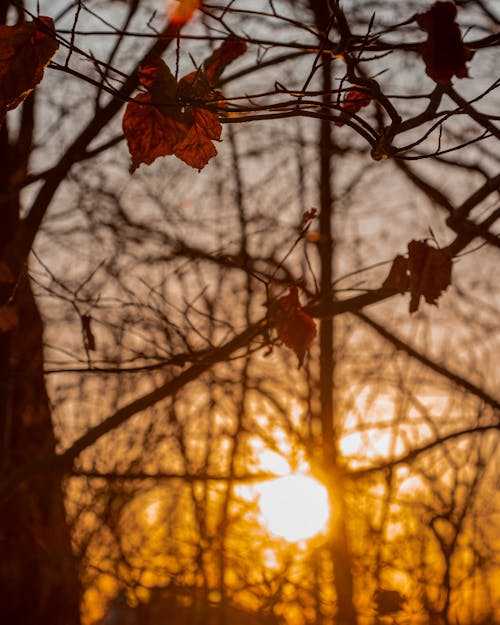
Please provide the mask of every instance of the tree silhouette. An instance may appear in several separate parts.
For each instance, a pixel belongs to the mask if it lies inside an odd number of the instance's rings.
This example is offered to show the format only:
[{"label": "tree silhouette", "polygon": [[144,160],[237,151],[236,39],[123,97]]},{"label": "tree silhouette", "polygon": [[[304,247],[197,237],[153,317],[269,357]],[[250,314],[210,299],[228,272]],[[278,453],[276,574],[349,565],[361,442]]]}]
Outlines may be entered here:
[{"label": "tree silhouette", "polygon": [[[94,3],[79,1],[61,8],[11,1],[0,4],[0,83],[1,202],[0,321],[2,469],[1,496],[2,615],[9,623],[78,623],[82,588],[85,620],[92,621],[89,597],[106,577],[114,580],[111,594],[122,586],[143,600],[151,586],[171,585],[206,610],[215,595],[224,619],[249,606],[271,618],[354,625],[367,617],[383,622],[407,607],[426,614],[430,623],[477,622],[494,614],[495,596],[479,611],[475,588],[488,595],[493,539],[487,522],[496,512],[492,497],[498,410],[492,366],[496,290],[492,279],[498,246],[498,86],[493,57],[500,41],[494,7],[482,1],[415,3],[264,2],[252,8],[238,3],[182,3],[168,18],[143,1]],[[270,477],[254,458],[255,439],[299,465],[302,457],[328,489],[333,513],[328,536],[305,556],[278,548],[274,566],[262,565],[266,539],[247,521],[253,545],[245,543],[244,522],[253,505],[238,494],[239,485]],[[139,520],[146,495],[162,485],[164,532],[148,542]],[[383,454],[370,447],[378,434],[390,441]],[[349,434],[359,443],[354,454],[345,450]],[[390,420],[378,405],[390,398]],[[391,567],[408,581],[398,588]],[[404,484],[415,479],[410,496]]]}]

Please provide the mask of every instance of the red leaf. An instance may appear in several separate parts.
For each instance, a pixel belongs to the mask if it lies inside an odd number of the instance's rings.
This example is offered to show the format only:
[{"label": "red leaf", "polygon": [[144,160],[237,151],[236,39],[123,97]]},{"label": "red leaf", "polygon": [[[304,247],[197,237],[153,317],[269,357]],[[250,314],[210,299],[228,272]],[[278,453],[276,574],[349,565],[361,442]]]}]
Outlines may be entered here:
[{"label": "red leaf", "polygon": [[219,121],[216,113],[199,108],[193,108],[193,122],[183,140],[175,147],[174,154],[180,159],[192,167],[200,170],[207,164],[209,160],[217,154],[217,151],[211,140],[219,140],[222,132],[222,126]]},{"label": "red leaf", "polygon": [[[354,88],[348,90],[342,104],[342,117],[349,117],[359,111],[360,109],[369,105],[371,101],[370,95],[366,92],[355,86]],[[337,121],[336,126],[341,126],[345,123],[342,121]]]},{"label": "red leaf", "polygon": [[44,68],[58,49],[58,44],[55,38],[54,26],[51,18],[43,16],[32,22],[25,22],[12,26],[0,25],[0,125],[2,124],[7,110],[15,109],[24,100],[42,79]]},{"label": "red leaf", "polygon": [[289,294],[279,299],[278,303],[276,321],[276,326],[278,337],[284,344],[295,352],[298,358],[298,364],[299,368],[302,366],[305,354],[307,350],[310,346],[316,335],[316,326],[314,321],[308,314],[303,311],[299,301],[297,288],[294,284],[289,286]]},{"label": "red leaf", "polygon": [[214,90],[214,85],[227,65],[246,49],[245,44],[233,38],[229,38],[205,62],[202,68],[183,77],[178,84],[165,63],[160,58],[146,59],[139,69],[139,80],[148,92],[138,94],[127,106],[123,120],[123,129],[132,159],[130,170],[131,174],[141,163],[150,164],[158,157],[173,154],[193,168],[202,169],[217,152],[212,142],[220,139],[222,128],[216,112],[203,108],[203,104],[222,99],[222,94]]},{"label": "red leaf", "polygon": [[228,37],[219,48],[214,51],[203,63],[203,67],[207,80],[211,86],[216,86],[222,73],[228,65],[245,53],[247,47],[245,42],[234,37]]},{"label": "red leaf", "polygon": [[448,249],[438,249],[430,246],[424,241],[418,241],[412,240],[408,245],[408,266],[411,298],[409,312],[414,312],[418,310],[421,296],[425,298],[426,303],[437,305],[436,300],[451,283],[452,261],[451,254]]},{"label": "red leaf", "polygon": [[309,210],[304,212],[302,222],[302,226],[303,228],[307,227],[316,216],[317,214],[317,209],[313,207]]},{"label": "red leaf", "polygon": [[141,64],[138,71],[140,83],[150,91],[159,100],[164,100],[164,104],[172,105],[177,104],[176,100],[177,94],[177,82],[170,70],[160,57],[154,56],[147,56]]},{"label": "red leaf", "polygon": [[426,66],[426,73],[435,81],[439,83],[448,84],[454,75],[460,78],[469,76],[466,62],[473,58],[474,52],[465,46],[462,41],[460,28],[455,20],[457,12],[456,6],[452,2],[444,1],[437,1],[426,13],[415,15],[415,20],[420,27],[427,32],[428,38],[421,48],[422,56]]},{"label": "red leaf", "polygon": [[219,100],[223,100],[223,94],[215,89],[223,72],[228,65],[240,56],[246,51],[246,43],[243,41],[231,36],[226,39],[204,62],[200,68],[184,76],[179,82],[178,90],[180,96],[189,99],[206,99],[209,93],[211,99]]},{"label": "red leaf", "polygon": [[188,131],[188,127],[184,122],[180,107],[177,100],[177,84],[167,65],[158,57],[146,59],[139,69],[139,79],[142,85],[148,89],[148,93],[140,93],[127,105],[123,119],[123,129],[132,158],[130,173],[134,172],[141,163],[150,164],[158,157],[174,154],[176,145],[183,141]]},{"label": "red leaf", "polygon": [[170,115],[165,113],[162,109],[152,104],[153,99],[151,93],[146,94],[140,93],[128,104],[123,119],[123,129],[132,159],[129,173],[134,173],[141,163],[150,164],[159,157],[173,154],[177,144],[183,141],[187,132],[187,128],[182,122]]}]

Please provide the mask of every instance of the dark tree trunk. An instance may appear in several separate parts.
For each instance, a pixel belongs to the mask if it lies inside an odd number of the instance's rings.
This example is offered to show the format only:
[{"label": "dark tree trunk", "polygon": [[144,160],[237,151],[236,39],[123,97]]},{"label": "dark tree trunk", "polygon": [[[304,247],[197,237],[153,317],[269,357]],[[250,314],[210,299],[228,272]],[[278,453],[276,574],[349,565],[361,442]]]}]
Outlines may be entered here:
[{"label": "dark tree trunk", "polygon": [[[43,325],[26,271],[13,281],[8,277],[9,269],[4,260],[6,248],[13,239],[19,224],[20,206],[16,183],[27,170],[34,120],[33,101],[30,97],[24,104],[19,132],[14,143],[10,141],[6,123],[0,128],[0,251],[1,255],[0,276],[0,349],[0,480],[28,462],[54,454],[56,445],[51,418],[50,406],[43,376]],[[44,474],[23,482],[9,498],[1,502],[0,529],[0,622],[11,625],[76,625],[79,621],[79,584],[76,564],[72,555],[70,532],[66,519],[61,476]],[[9,330],[6,324],[6,310],[17,312],[18,320]],[[0,18],[5,19],[5,2],[0,7]],[[11,273],[16,274],[16,268],[10,267]]]},{"label": "dark tree trunk", "polygon": [[[346,521],[345,492],[342,474],[338,467],[335,404],[335,380],[334,321],[332,317],[320,321],[319,339],[320,347],[320,376],[319,385],[321,410],[320,417],[323,447],[323,463],[332,509],[330,548],[333,563],[335,590],[337,597],[337,609],[336,620],[339,625],[357,625],[357,615],[353,601],[353,588],[352,565],[349,550]],[[333,298],[332,289],[334,270],[335,240],[332,230],[334,213],[333,164],[335,149],[330,122],[324,119],[320,124],[318,143],[319,151],[319,164],[320,206],[319,223],[320,233],[319,252],[321,272],[320,281],[320,293],[323,301],[329,301]],[[311,6],[319,32],[327,36],[331,18],[328,3],[311,0]],[[332,87],[332,65],[330,56],[325,55],[320,62],[321,87],[324,92],[323,100],[328,106]]]},{"label": "dark tree trunk", "polygon": [[[0,611],[2,623],[28,625],[73,625],[79,623],[79,586],[75,563],[72,555],[69,529],[67,525],[60,476],[45,474],[22,484],[10,499],[3,502],[0,520]],[[1,362],[2,380],[6,385],[2,384],[3,465],[6,473],[35,458],[55,453],[55,443],[48,400],[43,376],[35,374],[42,370],[42,337],[43,327],[28,279],[24,276],[16,292],[16,303],[19,313],[19,325],[7,336],[3,335],[3,343],[9,343],[10,358]],[[10,369],[10,377],[4,374]]]}]

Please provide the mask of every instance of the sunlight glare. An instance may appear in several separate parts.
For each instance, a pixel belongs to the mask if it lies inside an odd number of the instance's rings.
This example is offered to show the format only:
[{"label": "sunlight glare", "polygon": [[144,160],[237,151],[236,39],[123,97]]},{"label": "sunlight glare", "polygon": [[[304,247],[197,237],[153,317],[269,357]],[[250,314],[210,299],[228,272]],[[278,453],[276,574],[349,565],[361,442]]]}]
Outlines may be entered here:
[{"label": "sunlight glare", "polygon": [[264,471],[268,471],[281,476],[289,474],[291,470],[290,465],[285,457],[271,450],[265,450],[260,453],[258,458],[259,468]]},{"label": "sunlight glare", "polygon": [[158,500],[156,500],[146,506],[143,511],[145,520],[147,524],[151,525],[155,524],[158,520],[161,510],[161,502]]},{"label": "sunlight glare", "polygon": [[313,478],[308,476],[295,474],[281,477],[259,485],[259,506],[262,523],[271,533],[279,536],[290,542],[296,542],[312,537],[325,530],[329,517],[330,511],[327,492],[323,485]]}]

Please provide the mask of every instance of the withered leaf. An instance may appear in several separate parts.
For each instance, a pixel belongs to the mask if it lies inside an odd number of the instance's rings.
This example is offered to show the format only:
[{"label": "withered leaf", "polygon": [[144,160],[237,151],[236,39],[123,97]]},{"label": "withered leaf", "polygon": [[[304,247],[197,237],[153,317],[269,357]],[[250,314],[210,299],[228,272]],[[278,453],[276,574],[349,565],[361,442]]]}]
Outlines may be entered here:
[{"label": "withered leaf", "polygon": [[420,241],[412,240],[408,245],[408,265],[411,297],[409,311],[414,312],[418,310],[422,295],[427,303],[437,305],[436,301],[441,294],[451,284],[452,260],[451,252],[446,248],[440,249],[428,245],[426,241]]},{"label": "withered leaf", "polygon": [[158,157],[173,154],[193,168],[202,169],[217,152],[212,142],[220,139],[222,128],[216,112],[204,107],[214,101],[222,99],[222,95],[214,89],[214,85],[227,65],[246,50],[245,44],[229,37],[206,61],[200,69],[185,76],[177,83],[164,61],[159,58],[147,58],[140,67],[139,78],[142,85],[147,89],[147,93],[139,93],[127,106],[123,120],[123,129],[132,159],[130,170],[131,174],[141,163],[150,164]]},{"label": "withered leaf", "polygon": [[160,57],[148,55],[144,60],[138,71],[140,84],[147,88],[152,97],[158,100],[158,107],[162,104],[166,106],[177,105],[176,96],[177,98],[177,81],[167,65],[163,61]]},{"label": "withered leaf", "polygon": [[81,320],[83,337],[84,341],[84,346],[87,351],[96,351],[96,344],[95,337],[92,331],[91,324],[92,320],[91,316],[87,315],[81,315]]},{"label": "withered leaf", "polygon": [[305,354],[317,334],[315,321],[302,309],[299,301],[297,288],[293,283],[289,288],[289,294],[279,299],[278,302],[276,318],[276,326],[278,337],[284,344],[295,352],[298,358],[298,364],[299,368],[302,366]]},{"label": "withered leaf", "polygon": [[436,301],[442,293],[451,284],[452,260],[451,252],[446,248],[440,249],[431,246],[425,241],[412,240],[408,245],[408,259],[398,254],[394,259],[387,277],[382,284],[383,288],[393,289],[402,293],[410,290],[410,301],[409,312],[417,312],[422,295],[427,303],[437,305]]},{"label": "withered leaf", "polygon": [[222,129],[221,125],[216,114],[200,108],[193,108],[192,114],[193,120],[183,140],[176,145],[174,153],[180,159],[192,167],[198,169],[202,169],[210,159],[216,155],[217,151],[211,140],[220,140]]},{"label": "withered leaf", "polygon": [[465,46],[462,41],[460,28],[456,22],[457,9],[453,2],[445,1],[439,1],[434,3],[428,11],[415,16],[415,20],[420,27],[427,32],[428,38],[421,48],[422,56],[426,66],[426,72],[434,81],[444,84],[448,84],[454,75],[460,78],[469,76],[466,62],[472,59],[474,52]]},{"label": "withered leaf", "polygon": [[174,154],[175,146],[185,138],[188,130],[187,126],[175,116],[165,113],[162,107],[151,104],[153,100],[151,93],[144,94],[140,93],[127,106],[123,119],[123,130],[127,140],[129,151],[132,157],[130,169],[130,173],[134,172],[141,163],[150,164],[159,157]]},{"label": "withered leaf", "polygon": [[[371,101],[371,98],[367,91],[365,91],[355,85],[354,87],[348,90],[342,104],[342,115],[344,118],[348,118],[352,115],[357,113],[360,109],[369,105]],[[345,123],[342,121],[335,122],[336,126],[341,126]]]},{"label": "withered leaf", "polygon": [[240,39],[233,37],[229,37],[203,62],[203,67],[206,78],[211,86],[216,86],[223,72],[228,65],[245,53],[246,49],[246,43]]},{"label": "withered leaf", "polygon": [[394,289],[402,293],[408,290],[410,282],[408,272],[408,259],[398,254],[394,259],[389,273],[382,286],[389,289]]},{"label": "withered leaf", "polygon": [[33,21],[10,26],[4,25],[0,26],[0,125],[3,123],[6,111],[13,109],[23,102],[24,100],[42,79],[44,68],[58,49],[58,44],[56,40],[53,21],[48,17],[42,16]]},{"label": "withered leaf", "polygon": [[302,223],[302,227],[305,228],[306,227],[313,221],[317,214],[317,209],[313,207],[309,210],[306,210],[303,215]]}]

